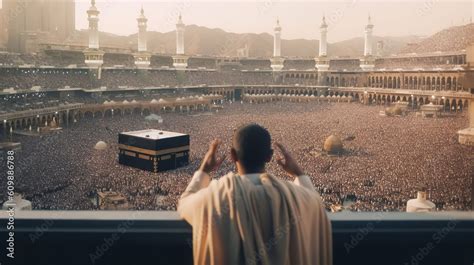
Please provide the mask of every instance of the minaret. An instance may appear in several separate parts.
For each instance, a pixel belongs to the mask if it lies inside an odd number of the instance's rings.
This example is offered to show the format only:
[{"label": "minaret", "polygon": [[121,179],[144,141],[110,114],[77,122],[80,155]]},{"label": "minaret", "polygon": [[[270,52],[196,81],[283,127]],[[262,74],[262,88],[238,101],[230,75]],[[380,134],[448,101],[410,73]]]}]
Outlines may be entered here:
[{"label": "minaret", "polygon": [[325,20],[325,16],[323,16],[322,22],[320,28],[320,32],[319,51],[319,57],[326,56],[327,56],[327,30],[328,26]]},{"label": "minaret", "polygon": [[148,19],[145,17],[143,8],[142,6],[139,17],[137,19],[139,32],[138,30],[138,52],[146,52],[147,50],[147,23]]},{"label": "minaret", "polygon": [[274,29],[274,48],[273,57],[280,57],[281,55],[281,31],[282,29],[279,23],[279,19],[277,19],[277,24],[275,28]]},{"label": "minaret", "polygon": [[361,62],[360,66],[362,70],[367,71],[373,70],[374,68],[374,60],[372,50],[372,34],[374,25],[372,24],[370,14],[368,17],[368,23],[365,28],[365,38],[364,53],[364,57],[360,60]]},{"label": "minaret", "polygon": [[145,69],[149,67],[150,63],[151,54],[147,52],[147,23],[148,19],[145,16],[143,6],[140,11],[140,15],[137,19],[138,25],[138,52],[134,54],[135,62],[135,66],[136,64],[137,68]]},{"label": "minaret", "polygon": [[98,25],[100,10],[99,12],[95,5],[95,0],[91,0],[91,7],[87,10],[89,25],[89,46],[88,44],[89,49],[99,49],[99,36]]},{"label": "minaret", "polygon": [[368,23],[365,28],[365,41],[364,52],[364,56],[372,56],[372,34],[374,25],[371,22],[371,18],[369,14],[368,19]]},{"label": "minaret", "polygon": [[281,57],[281,33],[282,27],[280,26],[279,19],[277,19],[276,25],[274,29],[274,43],[273,56],[271,59],[271,66],[274,72],[275,71],[281,71],[283,68],[284,58]]},{"label": "minaret", "polygon": [[[95,5],[95,0],[91,0],[91,6],[87,12],[89,24],[89,41],[88,48],[83,52],[85,57],[85,63],[91,68],[100,68],[103,63],[103,58],[104,52],[99,49],[99,28],[98,30],[99,15],[100,13]],[[101,70],[99,70],[97,75],[99,80],[100,78]]]},{"label": "minaret", "polygon": [[187,61],[189,57],[185,56],[184,49],[184,37],[185,25],[182,21],[182,17],[180,13],[179,15],[178,22],[177,21],[176,28],[176,54],[173,58],[173,66],[177,69],[183,69],[187,68]]},{"label": "minaret", "polygon": [[318,85],[328,85],[325,82],[328,70],[329,70],[329,60],[327,57],[327,30],[328,26],[325,19],[325,17],[323,14],[322,22],[320,26],[320,32],[319,49],[319,53],[317,58],[315,58],[316,65],[314,66],[317,68],[318,72]]},{"label": "minaret", "polygon": [[180,13],[178,21],[176,25],[176,54],[179,55],[183,55],[184,53],[184,36],[185,26],[183,22],[182,21],[182,17]]}]

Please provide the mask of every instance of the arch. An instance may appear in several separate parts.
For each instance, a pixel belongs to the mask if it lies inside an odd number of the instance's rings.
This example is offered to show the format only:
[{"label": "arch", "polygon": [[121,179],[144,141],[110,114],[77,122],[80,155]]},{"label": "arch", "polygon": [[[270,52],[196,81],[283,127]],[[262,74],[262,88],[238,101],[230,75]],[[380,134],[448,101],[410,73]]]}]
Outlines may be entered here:
[{"label": "arch", "polygon": [[94,112],[93,114],[92,110],[86,110],[84,113],[84,117],[87,118],[92,119],[94,116]]},{"label": "arch", "polygon": [[[103,115],[103,117],[111,117],[113,116],[112,112],[112,109],[107,109],[102,113]],[[115,111],[115,110],[113,111],[114,113]]]},{"label": "arch", "polygon": [[446,85],[445,89],[447,90],[451,90],[452,81],[451,77],[447,77],[446,81]]},{"label": "arch", "polygon": [[459,99],[458,102],[458,109],[459,111],[463,111],[463,106],[464,108],[463,103],[462,99]]},{"label": "arch", "polygon": [[450,105],[451,107],[450,101],[451,100],[447,99],[445,100],[444,101],[444,110],[450,111],[451,110]]}]

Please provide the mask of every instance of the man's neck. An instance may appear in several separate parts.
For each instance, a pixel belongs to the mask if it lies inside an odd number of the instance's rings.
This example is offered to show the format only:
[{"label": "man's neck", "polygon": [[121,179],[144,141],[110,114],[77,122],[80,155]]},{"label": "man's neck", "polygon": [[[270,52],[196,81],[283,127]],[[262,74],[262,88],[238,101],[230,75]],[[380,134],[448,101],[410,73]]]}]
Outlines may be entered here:
[{"label": "man's neck", "polygon": [[238,168],[238,170],[237,170],[239,175],[243,175],[258,174],[262,174],[266,172],[265,169],[265,168],[258,169],[252,170],[247,170],[242,168]]}]

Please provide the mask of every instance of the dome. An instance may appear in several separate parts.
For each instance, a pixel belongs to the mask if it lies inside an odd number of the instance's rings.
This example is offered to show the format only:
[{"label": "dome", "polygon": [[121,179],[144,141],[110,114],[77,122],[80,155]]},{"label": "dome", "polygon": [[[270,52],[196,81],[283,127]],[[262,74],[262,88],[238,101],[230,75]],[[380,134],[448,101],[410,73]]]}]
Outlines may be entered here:
[{"label": "dome", "polygon": [[125,100],[121,103],[125,104],[129,104],[130,103],[126,100]]},{"label": "dome", "polygon": [[155,99],[152,99],[150,103],[154,104],[159,102]]},{"label": "dome", "polygon": [[95,144],[94,149],[99,150],[103,150],[107,149],[108,146],[107,145],[104,141],[99,141]]},{"label": "dome", "polygon": [[338,154],[342,152],[343,150],[343,145],[341,140],[339,137],[332,135],[330,135],[325,141],[324,143],[323,150],[331,154]]}]

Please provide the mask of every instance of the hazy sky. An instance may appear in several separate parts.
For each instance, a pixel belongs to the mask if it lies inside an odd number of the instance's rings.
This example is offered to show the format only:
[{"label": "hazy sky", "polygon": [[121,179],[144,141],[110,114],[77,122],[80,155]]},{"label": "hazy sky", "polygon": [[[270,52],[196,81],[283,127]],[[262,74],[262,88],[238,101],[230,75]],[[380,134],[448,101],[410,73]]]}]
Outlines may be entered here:
[{"label": "hazy sky", "polygon": [[[368,12],[372,17],[375,35],[384,36],[419,35],[426,36],[449,26],[469,23],[474,11],[474,0],[456,1],[441,0],[383,1],[340,0],[336,1],[282,1],[278,0],[214,1],[184,0],[177,1],[97,0],[97,6],[101,12],[100,17],[100,30],[123,35],[133,34],[137,31],[136,17],[142,4],[148,20],[148,29],[163,32],[174,30],[178,13],[182,13],[184,23],[222,29],[226,31],[239,33],[250,32],[255,33],[272,32],[277,17],[279,17],[283,30],[283,38],[288,39],[304,38],[309,39],[318,38],[319,32],[318,28],[324,12],[329,26],[328,42],[339,41],[363,35],[364,27],[367,22]],[[91,4],[86,0],[76,0],[76,29],[87,29],[87,20],[86,11]]]}]

